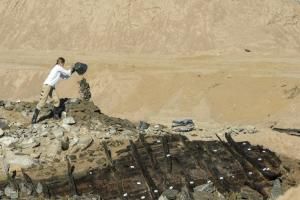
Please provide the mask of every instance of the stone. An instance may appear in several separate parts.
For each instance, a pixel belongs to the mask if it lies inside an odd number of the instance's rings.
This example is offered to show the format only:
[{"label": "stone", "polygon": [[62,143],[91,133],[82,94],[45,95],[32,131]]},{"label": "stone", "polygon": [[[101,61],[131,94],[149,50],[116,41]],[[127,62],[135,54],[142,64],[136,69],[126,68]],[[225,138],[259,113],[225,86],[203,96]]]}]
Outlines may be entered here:
[{"label": "stone", "polygon": [[173,120],[172,123],[172,127],[183,126],[190,125],[194,125],[194,123],[192,119],[180,119],[178,120]]},{"label": "stone", "polygon": [[0,118],[0,128],[4,130],[9,128],[7,120],[3,119]]},{"label": "stone", "polygon": [[62,137],[61,143],[63,152],[64,151],[65,151],[69,149],[69,143],[70,145],[69,138],[68,137],[64,137],[63,139]]},{"label": "stone", "polygon": [[79,146],[81,150],[85,150],[86,149],[92,144],[93,140],[90,136],[86,135],[88,136],[81,136],[79,139],[79,141],[77,145]]},{"label": "stone", "polygon": [[166,197],[166,199],[171,200],[175,200],[177,195],[179,192],[176,190],[172,189],[168,189],[166,190],[160,195]]},{"label": "stone", "polygon": [[257,132],[258,132],[258,131],[255,126],[254,126],[249,125],[245,127],[245,131],[248,133],[253,134]]},{"label": "stone", "polygon": [[140,121],[138,126],[138,130],[143,131],[144,131],[149,128],[150,124],[146,122],[142,121]]},{"label": "stone", "polygon": [[199,200],[197,199],[202,200],[215,200],[215,198],[213,198],[211,193],[197,191],[193,193],[193,198],[196,200],[196,199]]},{"label": "stone", "polygon": [[111,135],[115,135],[117,133],[117,129],[113,127],[110,127],[109,130],[109,134]]},{"label": "stone", "polygon": [[76,123],[76,122],[73,117],[67,117],[63,119],[63,124],[70,125],[72,125]]},{"label": "stone", "polygon": [[5,157],[6,161],[7,164],[17,166],[25,169],[28,168],[32,167],[35,163],[33,159],[30,156],[26,155],[16,155],[12,152],[7,152]]},{"label": "stone", "polygon": [[211,182],[201,185],[195,187],[194,190],[194,191],[205,192],[212,193],[216,190],[214,186],[213,182]]},{"label": "stone", "polygon": [[78,144],[79,140],[79,138],[75,136],[75,138],[74,136],[69,145],[72,147],[73,147]]},{"label": "stone", "polygon": [[67,114],[64,110],[61,114],[61,118],[63,119],[67,118]]},{"label": "stone", "polygon": [[18,195],[19,197],[18,192],[18,191],[11,186],[9,185],[7,185],[4,190],[4,194],[8,197],[12,199],[18,199]]},{"label": "stone", "polygon": [[161,195],[158,200],[170,200],[166,197]]},{"label": "stone", "polygon": [[64,128],[65,131],[70,132],[71,132],[71,129],[72,125],[64,124],[62,124],[61,127]]},{"label": "stone", "polygon": [[60,141],[58,140],[54,140],[54,141],[50,143],[50,144],[47,148],[47,149],[45,153],[46,156],[50,158],[54,158],[61,153],[62,149],[62,146]]},{"label": "stone", "polygon": [[4,136],[4,132],[0,127],[0,137]]},{"label": "stone", "polygon": [[33,138],[29,138],[31,139],[25,140],[19,145],[23,148],[34,148],[40,145],[40,142],[37,141]]},{"label": "stone", "polygon": [[41,152],[34,152],[36,153],[32,153],[30,156],[35,159],[39,159],[41,155]]},{"label": "stone", "polygon": [[0,144],[2,145],[9,146],[13,144],[18,142],[18,139],[13,137],[6,136],[1,138],[0,139]]},{"label": "stone", "polygon": [[43,192],[43,186],[39,181],[38,184],[36,186],[36,190],[37,194],[42,194]]},{"label": "stone", "polygon": [[195,125],[192,119],[181,119],[179,120],[173,120],[172,123],[172,130],[176,132],[189,132],[195,129]]},{"label": "stone", "polygon": [[5,109],[10,111],[14,109],[14,107],[11,103],[11,101],[10,103],[9,101],[5,103],[4,107]]},{"label": "stone", "polygon": [[62,138],[64,135],[64,130],[61,128],[55,128],[51,130],[53,131],[52,132],[56,139],[57,138]]},{"label": "stone", "polygon": [[275,200],[279,198],[280,194],[281,196],[283,192],[282,190],[281,181],[278,179],[277,179],[273,181],[273,186],[271,190],[271,198],[269,199],[274,200]]}]

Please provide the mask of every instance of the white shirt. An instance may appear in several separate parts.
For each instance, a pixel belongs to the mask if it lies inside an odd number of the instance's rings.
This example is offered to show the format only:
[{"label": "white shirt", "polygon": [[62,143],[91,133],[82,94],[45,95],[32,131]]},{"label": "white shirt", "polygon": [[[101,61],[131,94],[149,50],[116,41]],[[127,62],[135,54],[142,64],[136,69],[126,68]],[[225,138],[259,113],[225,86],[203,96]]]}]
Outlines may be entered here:
[{"label": "white shirt", "polygon": [[71,75],[71,69],[67,70],[65,69],[61,66],[57,64],[52,68],[52,69],[49,74],[44,83],[45,84],[55,87],[56,83],[61,79],[66,79],[70,77]]}]

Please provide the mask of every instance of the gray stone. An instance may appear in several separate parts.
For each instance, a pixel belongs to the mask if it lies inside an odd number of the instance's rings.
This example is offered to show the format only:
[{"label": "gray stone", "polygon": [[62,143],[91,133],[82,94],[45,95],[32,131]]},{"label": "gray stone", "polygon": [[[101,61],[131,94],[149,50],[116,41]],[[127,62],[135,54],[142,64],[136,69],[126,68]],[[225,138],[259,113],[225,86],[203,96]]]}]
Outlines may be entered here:
[{"label": "gray stone", "polygon": [[180,193],[176,190],[172,189],[167,189],[169,190],[165,190],[161,195],[163,197],[165,197],[169,200],[175,200],[178,193]]},{"label": "gray stone", "polygon": [[109,134],[111,135],[115,135],[117,132],[116,128],[112,127],[110,127],[109,130]]},{"label": "gray stone", "polygon": [[3,119],[0,119],[0,128],[4,130],[9,128],[7,120]]},{"label": "gray stone", "polygon": [[8,197],[12,199],[18,199],[18,195],[19,197],[18,192],[18,191],[9,185],[7,185],[4,190],[4,194]]},{"label": "gray stone", "polygon": [[14,107],[11,103],[11,101],[10,103],[9,101],[5,103],[4,107],[5,109],[10,111],[14,109]]},{"label": "gray stone", "polygon": [[283,192],[282,191],[281,181],[279,179],[275,179],[277,180],[273,181],[273,186],[271,190],[271,200],[275,200],[279,198],[280,194],[281,196]]},{"label": "gray stone", "polygon": [[86,135],[87,136],[81,136],[79,139],[78,146],[83,150],[87,149],[91,144],[92,144],[93,140],[90,136]]},{"label": "gray stone", "polygon": [[36,190],[37,194],[42,194],[43,192],[43,186],[39,181],[36,187]]},{"label": "gray stone", "polygon": [[144,131],[149,128],[150,124],[146,122],[142,121],[140,121],[138,126],[138,130],[143,131]]},{"label": "gray stone", "polygon": [[76,123],[73,117],[67,117],[63,119],[63,124],[70,125],[72,125]]},{"label": "gray stone", "polygon": [[194,191],[205,192],[212,193],[216,190],[214,186],[213,182],[211,182],[201,185],[195,187],[194,190]]},{"label": "gray stone", "polygon": [[18,139],[13,137],[6,136],[1,138],[0,139],[0,143],[1,145],[10,146],[10,145],[18,142]]},{"label": "gray stone", "polygon": [[4,132],[0,127],[0,137],[4,136]]}]

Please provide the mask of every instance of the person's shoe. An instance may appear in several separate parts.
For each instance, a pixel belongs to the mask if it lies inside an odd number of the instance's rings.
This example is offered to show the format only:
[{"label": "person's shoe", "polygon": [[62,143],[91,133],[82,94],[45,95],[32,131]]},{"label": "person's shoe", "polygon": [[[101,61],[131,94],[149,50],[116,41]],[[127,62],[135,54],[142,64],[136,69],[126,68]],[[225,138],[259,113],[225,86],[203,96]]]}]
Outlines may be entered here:
[{"label": "person's shoe", "polygon": [[37,120],[40,110],[36,108],[33,115],[32,120],[32,124],[33,124],[37,123]]},{"label": "person's shoe", "polygon": [[56,120],[60,119],[59,112],[59,107],[54,107],[53,112],[53,118]]}]

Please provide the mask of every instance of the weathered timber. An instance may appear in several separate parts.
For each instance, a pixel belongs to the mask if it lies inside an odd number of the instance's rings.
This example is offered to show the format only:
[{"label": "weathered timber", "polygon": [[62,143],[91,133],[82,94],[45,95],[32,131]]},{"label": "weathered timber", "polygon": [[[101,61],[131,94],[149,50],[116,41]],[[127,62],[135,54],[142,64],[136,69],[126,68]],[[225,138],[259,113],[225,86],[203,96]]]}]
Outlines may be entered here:
[{"label": "weathered timber", "polygon": [[240,166],[243,170],[242,171],[243,175],[246,179],[244,180],[244,184],[257,191],[265,198],[269,195],[267,195],[266,187],[272,185],[268,185],[265,178],[262,176],[256,168],[241,155],[230,145],[227,143],[226,143],[219,138],[219,136],[217,136],[221,142],[224,146],[224,147],[228,149],[234,157],[240,164]]},{"label": "weathered timber", "polygon": [[134,158],[135,162],[141,171],[143,177],[147,186],[148,191],[152,199],[154,200],[158,198],[158,194],[154,193],[154,190],[157,190],[157,187],[154,182],[146,168],[143,164],[137,149],[135,145],[131,139],[130,141],[132,157]]},{"label": "weathered timber", "polygon": [[274,180],[280,176],[281,174],[280,169],[277,168],[273,169],[274,168],[270,161],[264,157],[264,153],[265,154],[263,149],[259,148],[259,146],[255,147],[250,147],[246,144],[247,145],[240,145],[234,141],[229,133],[225,134],[226,139],[231,146],[248,161],[264,176],[268,179],[270,180]]},{"label": "weathered timber", "polygon": [[77,190],[76,184],[74,179],[73,174],[75,168],[73,165],[72,166],[68,156],[66,156],[67,168],[67,174],[69,182],[70,187],[70,191],[72,195],[79,195],[78,191]]},{"label": "weathered timber", "polygon": [[152,153],[152,150],[150,146],[145,140],[144,135],[140,133],[139,135],[139,139],[142,144],[144,147],[151,162],[151,164],[152,168],[156,169],[157,167],[157,161],[154,157]]},{"label": "weathered timber", "polygon": [[167,165],[168,169],[167,167],[168,173],[170,173],[172,172],[172,155],[170,153],[169,147],[168,140],[167,136],[165,136],[162,138],[163,146],[164,154]]},{"label": "weathered timber", "polygon": [[[168,188],[172,188],[180,191],[184,186],[188,189],[187,193],[192,192],[194,187],[205,184],[210,181],[213,183],[217,190],[227,198],[229,194],[240,192],[245,186],[249,186],[266,198],[268,197],[271,186],[270,181],[274,177],[268,176],[264,176],[255,165],[248,161],[247,156],[235,149],[233,145],[228,142],[222,141],[188,141],[185,137],[178,135],[169,135],[164,137],[156,136],[148,136],[142,137],[137,141],[130,141],[130,145],[125,149],[118,152],[115,158],[111,158],[110,150],[107,144],[104,149],[109,165],[90,170],[86,172],[75,173],[71,170],[68,170],[73,178],[78,194],[90,194],[100,195],[104,200],[119,199],[158,199],[159,195]],[[74,188],[70,190],[70,179],[70,178],[60,177],[53,177],[48,180],[38,180],[48,187],[49,191],[54,197],[59,196],[73,195]],[[269,163],[269,170],[275,173],[280,169],[280,164],[279,159],[268,150],[264,149],[265,152],[262,157],[261,152],[255,150],[251,153],[251,157],[258,159],[261,157],[263,163]],[[247,148],[263,150],[259,147],[246,143]],[[235,141],[235,145],[239,148],[246,145]],[[172,158],[172,165],[170,171],[170,162],[167,161],[168,156]],[[273,156],[277,158],[271,161]],[[25,172],[30,175],[30,171]]]}]

